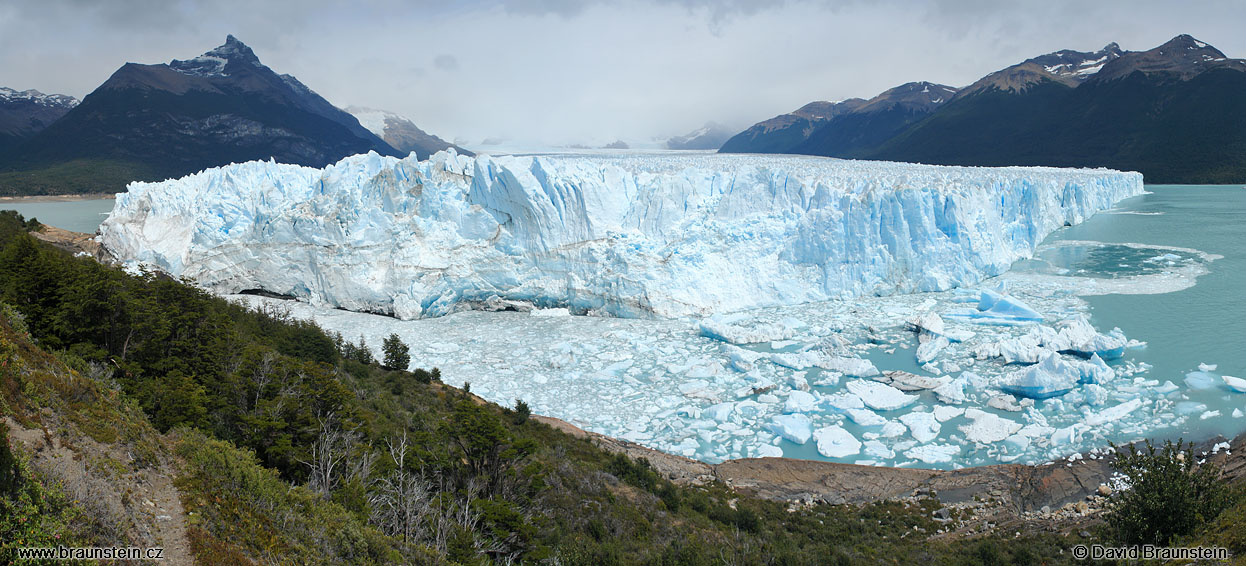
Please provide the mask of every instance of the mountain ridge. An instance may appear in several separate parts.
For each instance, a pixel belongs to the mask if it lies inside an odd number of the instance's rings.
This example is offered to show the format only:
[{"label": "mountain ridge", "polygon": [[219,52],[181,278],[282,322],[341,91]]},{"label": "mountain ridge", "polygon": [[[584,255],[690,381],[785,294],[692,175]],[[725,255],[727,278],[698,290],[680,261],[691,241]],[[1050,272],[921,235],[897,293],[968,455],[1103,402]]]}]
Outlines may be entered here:
[{"label": "mountain ridge", "polygon": [[[1246,102],[1239,93],[1246,91],[1246,60],[1230,58],[1213,46],[1184,34],[1146,51],[1124,51],[1114,42],[1095,52],[1063,50],[1037,56],[984,76],[924,114],[868,120],[859,117],[869,104],[828,120],[800,123],[793,113],[760,122],[723,145],[721,152],[794,153],[835,157],[920,162],[940,165],[1102,167],[1141,171],[1150,183],[1234,183],[1246,181]],[[748,134],[765,130],[769,139],[784,142],[763,146]]]}]

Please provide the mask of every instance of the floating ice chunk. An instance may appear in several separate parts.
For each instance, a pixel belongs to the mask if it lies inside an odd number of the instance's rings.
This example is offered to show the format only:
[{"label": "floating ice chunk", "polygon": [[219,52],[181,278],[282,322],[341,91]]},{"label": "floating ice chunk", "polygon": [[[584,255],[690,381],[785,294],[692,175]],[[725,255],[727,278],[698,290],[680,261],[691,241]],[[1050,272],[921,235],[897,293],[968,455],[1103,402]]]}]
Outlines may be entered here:
[{"label": "floating ice chunk", "polygon": [[[759,322],[749,319],[749,315],[741,313],[717,314],[702,320],[699,324],[700,333],[704,336],[734,344],[749,344],[788,339],[795,335],[795,330],[781,323],[776,324],[772,323]],[[740,323],[746,321],[754,323],[746,326]]]},{"label": "floating ice chunk", "polygon": [[883,426],[879,434],[884,438],[894,438],[902,435],[907,431],[907,427],[903,423],[894,421],[887,421]]},{"label": "floating ice chunk", "polygon": [[938,437],[941,427],[934,414],[926,412],[914,412],[900,416],[899,420],[906,425],[914,438],[920,442],[925,443]]},{"label": "floating ice chunk", "polygon": [[862,408],[858,409],[847,409],[845,413],[851,421],[863,427],[877,426],[881,426],[887,423],[887,420],[870,410]]},{"label": "floating ice chunk", "polygon": [[770,359],[774,364],[791,369],[798,370],[803,370],[814,366],[821,360],[821,356],[816,352],[812,351],[807,351],[803,352],[798,352],[776,353],[770,355]]},{"label": "floating ice chunk", "polygon": [[758,458],[780,458],[784,456],[784,452],[780,447],[768,444],[763,444],[757,448],[756,453]]},{"label": "floating ice chunk", "polygon": [[1097,354],[1092,354],[1091,358],[1086,362],[1079,363],[1078,366],[1081,376],[1080,383],[1094,383],[1101,384],[1110,381],[1116,377],[1115,371],[1104,362],[1102,358]]},{"label": "floating ice chunk", "polygon": [[913,391],[930,389],[934,389],[950,381],[948,378],[933,378],[902,371],[884,371],[881,377],[874,380],[885,383],[904,391]]},{"label": "floating ice chunk", "polygon": [[1097,426],[1116,421],[1121,419],[1143,406],[1143,401],[1140,399],[1133,399],[1120,404],[1089,415],[1084,420],[1085,424],[1092,426]]},{"label": "floating ice chunk", "polygon": [[813,433],[812,426],[810,419],[804,414],[797,413],[795,414],[786,414],[777,416],[773,419],[770,427],[772,431],[789,441],[798,444],[804,444],[809,441]]},{"label": "floating ice chunk", "polygon": [[1155,390],[1156,393],[1160,395],[1165,395],[1173,392],[1179,390],[1179,387],[1171,381],[1165,381],[1162,385],[1158,386]]},{"label": "floating ice chunk", "polygon": [[855,394],[846,392],[838,392],[823,398],[824,404],[833,411],[845,412],[854,409],[864,409],[865,406],[861,398]]},{"label": "floating ice chunk", "polygon": [[1002,340],[998,344],[998,356],[1004,359],[1005,364],[1020,363],[1036,363],[1048,352],[1040,344],[1039,339],[1032,334],[1027,334],[1018,337]]},{"label": "floating ice chunk", "polygon": [[859,397],[866,406],[876,410],[886,411],[895,410],[910,405],[920,398],[915,395],[906,395],[897,388],[878,382],[863,380],[852,380],[845,385],[848,390]]},{"label": "floating ice chunk", "polygon": [[958,428],[965,434],[968,441],[986,444],[998,442],[1017,432],[1024,426],[1014,421],[1000,417],[992,413],[973,408],[966,410],[965,416],[972,421],[968,424],[962,425]]},{"label": "floating ice chunk", "polygon": [[1018,434],[1013,434],[1004,439],[1004,447],[1011,453],[1023,453],[1029,449],[1032,441],[1029,436]]},{"label": "floating ice chunk", "polygon": [[1213,364],[1199,363],[1198,366],[1198,370],[1204,372],[1211,372],[1217,370],[1217,364]]},{"label": "floating ice chunk", "polygon": [[880,459],[891,459],[895,457],[895,452],[878,440],[867,440],[864,444],[864,451],[867,456]]},{"label": "floating ice chunk", "polygon": [[1246,393],[1246,379],[1225,375],[1220,377],[1229,389],[1238,393]]},{"label": "floating ice chunk", "polygon": [[916,359],[918,364],[925,364],[931,361],[945,348],[950,344],[949,340],[943,336],[937,336],[921,342],[916,350]]},{"label": "floating ice chunk", "polygon": [[1058,323],[1059,330],[1056,336],[1046,341],[1045,345],[1063,353],[1071,353],[1087,358],[1096,354],[1103,359],[1112,360],[1121,358],[1130,342],[1118,328],[1113,329],[1109,334],[1101,334],[1097,332],[1084,315],[1079,315]]},{"label": "floating ice chunk", "polygon": [[990,290],[982,290],[977,307],[978,311],[992,317],[1019,320],[1042,320],[1042,315],[1024,303],[1014,297],[1000,294]]},{"label": "floating ice chunk", "polygon": [[1016,397],[1010,394],[993,395],[987,402],[988,407],[1010,412],[1019,412],[1023,410],[1023,407],[1017,403]]},{"label": "floating ice chunk", "polygon": [[871,361],[861,358],[849,357],[829,356],[823,358],[816,363],[817,366],[825,370],[836,371],[850,377],[870,377],[880,375],[879,371]]},{"label": "floating ice chunk", "polygon": [[942,318],[936,313],[932,311],[927,311],[909,322],[915,331],[929,333],[935,335],[943,335],[945,331],[945,324]]},{"label": "floating ice chunk", "polygon": [[1234,409],[1232,416],[1234,418],[1244,418],[1242,417],[1246,415],[1241,409]]},{"label": "floating ice chunk", "polygon": [[746,373],[753,370],[755,363],[760,359],[768,356],[762,353],[744,349],[737,346],[727,345],[726,349],[730,362],[730,366],[739,372]]},{"label": "floating ice chunk", "polygon": [[790,393],[785,404],[784,409],[784,413],[805,413],[815,411],[819,400],[814,395],[804,391],[796,390]]},{"label": "floating ice chunk", "polygon": [[1200,420],[1207,420],[1213,418],[1220,417],[1222,413],[1218,410],[1214,410],[1205,412],[1200,416]]},{"label": "floating ice chunk", "polygon": [[1051,436],[1051,443],[1054,445],[1075,444],[1081,441],[1081,435],[1085,430],[1085,425],[1080,425],[1075,423],[1067,427],[1061,428],[1054,431]]},{"label": "floating ice chunk", "polygon": [[836,425],[819,428],[814,434],[817,444],[817,451],[824,456],[831,458],[842,458],[859,454],[861,449],[862,445],[851,433]]},{"label": "floating ice chunk", "polygon": [[718,392],[713,388],[709,382],[699,379],[686,381],[678,385],[678,390],[686,397],[718,402]]},{"label": "floating ice chunk", "polygon": [[1109,400],[1110,396],[1108,391],[1104,387],[1094,384],[1088,384],[1083,387],[1086,405],[1095,406],[1102,406]]},{"label": "floating ice chunk", "polygon": [[1070,364],[1062,360],[1058,354],[1051,352],[1038,364],[1007,375],[1000,387],[1003,391],[1022,397],[1034,399],[1046,399],[1063,395],[1073,389],[1080,378],[1080,372]]},{"label": "floating ice chunk", "polygon": [[950,463],[961,451],[961,447],[957,445],[947,444],[942,445],[932,444],[927,444],[914,447],[904,452],[905,456],[929,464]]},{"label": "floating ice chunk", "polygon": [[1205,390],[1215,388],[1219,383],[1224,381],[1211,374],[1204,371],[1194,371],[1186,374],[1184,381],[1190,389],[1199,390]]},{"label": "floating ice chunk", "polygon": [[966,401],[965,387],[971,382],[970,377],[977,377],[971,372],[965,372],[956,378],[944,383],[933,389],[933,392],[940,402],[951,404],[959,404]]},{"label": "floating ice chunk", "polygon": [[945,406],[941,405],[934,408],[933,413],[937,421],[944,422],[960,416],[966,412],[964,408]]},{"label": "floating ice chunk", "polygon": [[1206,404],[1194,401],[1182,401],[1175,404],[1175,412],[1179,415],[1186,416],[1206,411],[1208,408]]},{"label": "floating ice chunk", "polygon": [[735,407],[735,403],[731,402],[727,402],[714,405],[706,409],[703,413],[706,416],[718,422],[724,422],[728,420]]}]

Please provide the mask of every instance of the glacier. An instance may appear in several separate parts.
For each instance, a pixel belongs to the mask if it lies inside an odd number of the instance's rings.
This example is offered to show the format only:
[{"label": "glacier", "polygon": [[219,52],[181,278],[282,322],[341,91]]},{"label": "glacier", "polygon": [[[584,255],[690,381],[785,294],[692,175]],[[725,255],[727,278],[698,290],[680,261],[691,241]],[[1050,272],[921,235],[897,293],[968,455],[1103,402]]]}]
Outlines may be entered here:
[{"label": "glacier", "polygon": [[[713,463],[734,458],[787,456],[881,465],[950,468],[993,463],[1049,461],[1151,433],[1242,416],[1225,405],[1242,381],[1199,365],[1197,380],[1156,373],[1135,358],[1146,347],[1117,329],[1097,331],[1083,292],[1153,286],[1156,276],[1205,273],[1213,255],[1137,244],[1077,243],[1166,257],[1164,271],[1143,266],[1113,280],[1069,276],[1031,260],[1008,264],[1068,243],[1037,245],[1048,234],[1142,191],[1141,179],[1130,173],[1029,168],[986,169],[855,162],[788,156],[523,156],[466,158],[447,151],[423,162],[362,154],[321,170],[265,163],[234,165],[163,183],[133,184],[102,229],[100,240],[121,259],[190,279],[243,305],[285,311],[352,340],[377,345],[394,333],[410,345],[414,367],[439,367],[448,384],[470,382],[472,392],[505,405],[521,398],[540,414],[562,418],[582,428]],[[232,293],[258,288],[302,300]]]},{"label": "glacier", "polygon": [[1044,236],[1144,191],[1140,173],[1027,167],[1001,168],[947,167],[792,156],[685,155],[666,156],[462,156],[449,149],[422,161],[367,154],[348,157],[321,170],[262,161],[234,164],[169,181],[131,184],[100,228],[100,242],[120,259],[152,267],[222,294],[254,289],[295,297],[316,305],[416,319],[471,309],[556,308],[626,317],[682,317],[844,298],[952,289],[1003,273],[1017,259],[1030,257]]}]

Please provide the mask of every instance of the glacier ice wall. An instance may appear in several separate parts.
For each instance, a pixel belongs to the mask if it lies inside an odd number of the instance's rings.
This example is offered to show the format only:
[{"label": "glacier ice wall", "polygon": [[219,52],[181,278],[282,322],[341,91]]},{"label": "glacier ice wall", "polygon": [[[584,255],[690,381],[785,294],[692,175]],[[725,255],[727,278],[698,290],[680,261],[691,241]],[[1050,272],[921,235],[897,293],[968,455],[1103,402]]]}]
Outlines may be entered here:
[{"label": "glacier ice wall", "polygon": [[683,316],[874,294],[945,290],[1003,273],[1015,259],[1029,257],[1045,235],[1143,191],[1141,174],[1106,170],[946,167],[791,156],[690,155],[668,156],[520,156],[468,158],[447,150],[423,162],[368,154],[348,157],[324,170],[256,161],[215,168],[177,180],[131,184],[100,229],[102,243],[121,259],[149,265],[223,294],[258,288],[348,310],[391,313],[403,319],[442,315],[464,307],[503,299],[625,316]]}]

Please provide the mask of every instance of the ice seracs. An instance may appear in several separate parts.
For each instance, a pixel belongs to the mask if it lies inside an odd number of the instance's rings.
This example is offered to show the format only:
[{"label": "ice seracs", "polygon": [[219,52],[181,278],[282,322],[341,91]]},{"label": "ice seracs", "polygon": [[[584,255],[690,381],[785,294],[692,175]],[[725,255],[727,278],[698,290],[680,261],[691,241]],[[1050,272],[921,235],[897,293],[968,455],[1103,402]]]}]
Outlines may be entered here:
[{"label": "ice seracs", "polygon": [[[624,316],[688,316],[855,296],[941,290],[974,283],[1005,271],[1014,260],[1029,256],[1045,235],[1143,191],[1141,175],[1104,170],[944,167],[789,156],[710,155],[591,157],[467,157],[445,150],[424,161],[367,155],[351,156],[322,170],[273,163],[253,162],[215,168],[177,180],[131,184],[100,229],[104,246],[124,261],[138,261],[222,293],[261,289],[332,307],[391,314],[404,319],[442,315],[499,299]],[[778,334],[724,337],[732,341],[782,337]]]}]

